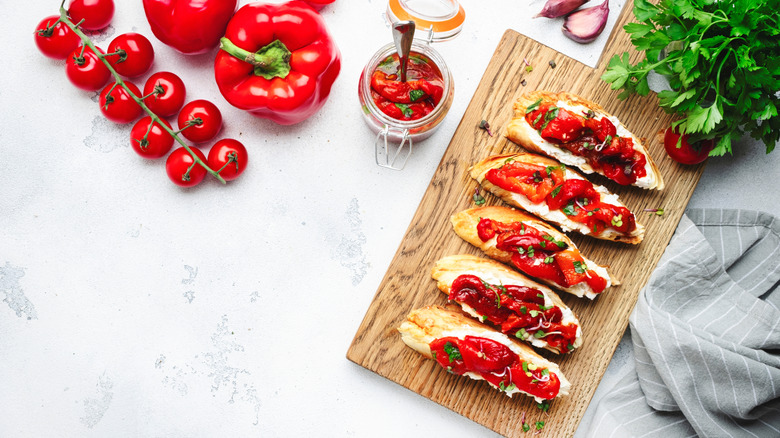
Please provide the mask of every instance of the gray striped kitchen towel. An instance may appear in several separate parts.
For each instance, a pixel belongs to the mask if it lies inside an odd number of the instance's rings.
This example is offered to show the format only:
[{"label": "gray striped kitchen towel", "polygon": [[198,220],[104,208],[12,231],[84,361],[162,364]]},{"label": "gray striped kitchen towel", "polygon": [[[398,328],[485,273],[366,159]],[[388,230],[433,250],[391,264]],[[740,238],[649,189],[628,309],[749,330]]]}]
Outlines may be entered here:
[{"label": "gray striped kitchen towel", "polygon": [[683,217],[670,243],[648,283],[642,291],[630,319],[630,328],[634,359],[631,369],[600,401],[587,435],[593,437],[780,437],[780,219],[756,211],[705,209],[689,209]]}]

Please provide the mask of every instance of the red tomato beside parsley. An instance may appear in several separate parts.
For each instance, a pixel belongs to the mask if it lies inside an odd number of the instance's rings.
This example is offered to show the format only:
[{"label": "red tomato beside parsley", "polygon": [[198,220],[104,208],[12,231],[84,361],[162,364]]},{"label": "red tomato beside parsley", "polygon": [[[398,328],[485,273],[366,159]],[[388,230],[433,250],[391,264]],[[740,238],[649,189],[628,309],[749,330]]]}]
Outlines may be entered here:
[{"label": "red tomato beside parsley", "polygon": [[149,77],[144,85],[143,95],[148,97],[144,101],[148,108],[157,115],[161,117],[170,117],[177,113],[182,107],[184,103],[186,95],[186,88],[184,83],[179,76],[171,72],[158,72]]},{"label": "red tomato beside parsley", "polygon": [[[125,88],[114,84],[110,84],[103,89],[99,98],[99,102],[101,111],[106,118],[116,123],[122,124],[129,123],[137,119],[141,114],[143,110],[128,93]],[[124,81],[124,83],[136,97],[141,96],[140,91],[136,85],[129,81]]]},{"label": "red tomato beside parsley", "polygon": [[68,12],[73,22],[77,24],[82,20],[85,20],[79,25],[82,29],[89,30],[101,30],[109,25],[113,17],[115,8],[113,0],[71,0],[68,8]]},{"label": "red tomato beside parsley", "polygon": [[[184,137],[195,143],[205,142],[214,138],[218,133],[222,126],[222,116],[220,111],[213,103],[202,99],[189,102],[178,115],[178,127]],[[191,125],[185,129],[188,124]]]},{"label": "red tomato beside parsley", "polygon": [[81,39],[68,26],[61,22],[58,22],[59,16],[50,16],[41,21],[36,28],[35,37],[35,42],[39,50],[46,56],[55,59],[66,59],[68,55],[80,45]]},{"label": "red tomato beside parsley", "polygon": [[666,131],[664,137],[664,146],[667,153],[672,159],[682,164],[697,164],[706,160],[710,151],[715,147],[715,140],[704,140],[697,143],[691,144],[687,141],[688,135],[683,135],[678,148],[678,140],[681,136],[676,132],[676,128],[669,127]]},{"label": "red tomato beside parsley", "polygon": [[216,143],[210,150],[208,156],[207,164],[213,171],[219,171],[220,176],[227,181],[235,180],[246,168],[248,161],[248,154],[244,145],[239,141],[232,139],[222,139]]},{"label": "red tomato beside parsley", "polygon": [[143,75],[150,69],[154,59],[154,50],[152,45],[146,37],[138,33],[130,32],[118,36],[108,46],[107,53],[118,53],[105,57],[115,70],[121,75],[131,78]]},{"label": "red tomato beside parsley", "polygon": [[[148,116],[139,120],[133,127],[131,131],[131,145],[135,152],[144,158],[151,159],[161,158],[167,154],[173,146],[174,138],[156,122],[152,125],[152,118]],[[162,118],[162,121],[167,128],[171,129],[170,124]]]},{"label": "red tomato beside parsley", "polygon": [[[88,91],[96,91],[100,89],[111,79],[111,73],[99,57],[88,47],[83,47],[83,55],[82,52],[82,47],[77,47],[69,56],[66,61],[66,74],[70,81],[78,88]],[[100,53],[104,53],[100,48],[96,48]]]},{"label": "red tomato beside parsley", "polygon": [[[185,148],[181,147],[172,152],[168,157],[166,161],[166,171],[171,181],[180,186],[185,187],[191,187],[197,185],[204,179],[206,172],[204,167],[196,163],[191,154]],[[198,148],[190,148],[201,161],[206,162],[206,157]]]}]

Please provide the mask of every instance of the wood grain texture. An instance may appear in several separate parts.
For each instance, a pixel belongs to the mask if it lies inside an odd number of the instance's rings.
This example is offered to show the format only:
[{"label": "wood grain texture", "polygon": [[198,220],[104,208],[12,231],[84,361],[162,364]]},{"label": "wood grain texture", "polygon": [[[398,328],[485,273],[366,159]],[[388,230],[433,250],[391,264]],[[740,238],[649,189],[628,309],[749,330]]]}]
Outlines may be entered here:
[{"label": "wood grain texture", "polygon": [[[606,47],[600,69],[593,70],[513,31],[504,34],[421,202],[347,353],[348,359],[503,435],[511,437],[524,436],[519,425],[524,412],[531,424],[540,419],[547,424],[540,436],[565,437],[573,435],[628,324],[628,319],[639,294],[668,244],[701,175],[704,166],[680,167],[666,156],[658,133],[673,120],[660,109],[655,95],[618,100],[616,92],[599,79],[610,54],[630,51],[635,62],[638,58],[622,28],[632,15],[629,7],[624,10]],[[596,102],[618,118],[638,137],[643,137],[667,184],[663,191],[648,191],[633,187],[621,187],[599,176],[588,178],[613,190],[646,227],[646,238],[638,247],[569,234],[585,255],[600,264],[608,266],[623,285],[609,290],[594,301],[559,294],[578,316],[583,328],[584,345],[571,355],[561,357],[544,351],[539,353],[558,363],[566,377],[572,382],[571,394],[552,403],[548,417],[539,411],[530,397],[508,397],[484,383],[451,374],[403,344],[396,329],[412,309],[447,302],[430,276],[430,270],[436,260],[447,255],[469,253],[481,256],[480,251],[463,241],[452,231],[449,218],[452,214],[474,206],[472,198],[477,183],[469,177],[467,170],[472,164],[493,154],[516,152],[522,150],[504,137],[503,128],[512,117],[512,104],[522,93],[538,89],[571,92]],[[494,138],[476,127],[483,118],[498,132]],[[662,217],[641,212],[647,208],[665,208]],[[501,205],[503,201],[484,193],[489,205]],[[535,67],[531,73],[525,71],[524,57]],[[550,59],[558,65],[554,70],[547,65]]]}]

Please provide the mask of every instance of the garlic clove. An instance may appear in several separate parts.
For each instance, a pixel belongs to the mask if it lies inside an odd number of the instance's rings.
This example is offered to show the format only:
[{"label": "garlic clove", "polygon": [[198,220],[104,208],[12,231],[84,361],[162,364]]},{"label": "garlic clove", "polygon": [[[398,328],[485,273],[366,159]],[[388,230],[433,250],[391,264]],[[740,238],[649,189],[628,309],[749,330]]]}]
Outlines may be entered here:
[{"label": "garlic clove", "polygon": [[565,15],[575,10],[590,0],[548,0],[542,9],[534,18],[540,17],[551,18],[557,18]]},{"label": "garlic clove", "polygon": [[605,0],[601,5],[580,10],[568,15],[564,21],[562,29],[563,33],[568,37],[573,40],[580,43],[587,43],[596,39],[604,29],[606,25],[609,13],[609,0]]}]

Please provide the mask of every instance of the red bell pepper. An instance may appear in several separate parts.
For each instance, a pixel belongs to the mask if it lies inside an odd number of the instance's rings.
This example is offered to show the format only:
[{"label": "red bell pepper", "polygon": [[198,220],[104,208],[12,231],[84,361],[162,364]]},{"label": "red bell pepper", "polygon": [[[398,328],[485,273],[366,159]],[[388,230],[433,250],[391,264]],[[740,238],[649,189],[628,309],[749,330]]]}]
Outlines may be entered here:
[{"label": "red bell pepper", "polygon": [[341,57],[340,52],[328,32],[323,18],[313,9],[304,2],[296,0],[281,4],[251,3],[240,8],[230,21],[215,61],[215,78],[221,93],[229,103],[256,116],[269,119],[284,125],[295,124],[308,118],[323,106],[340,71]]},{"label": "red bell pepper", "polygon": [[237,8],[237,0],[142,0],[147,19],[155,36],[162,42],[185,54],[199,54],[204,53],[216,47],[225,30],[228,22]]}]

